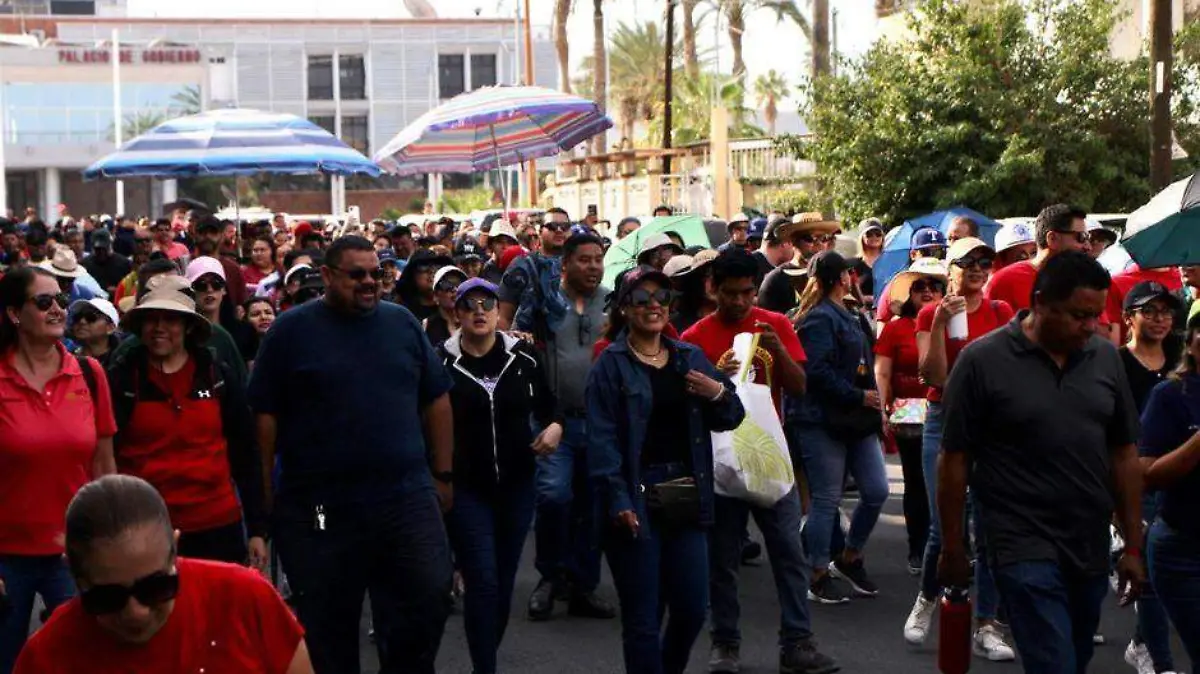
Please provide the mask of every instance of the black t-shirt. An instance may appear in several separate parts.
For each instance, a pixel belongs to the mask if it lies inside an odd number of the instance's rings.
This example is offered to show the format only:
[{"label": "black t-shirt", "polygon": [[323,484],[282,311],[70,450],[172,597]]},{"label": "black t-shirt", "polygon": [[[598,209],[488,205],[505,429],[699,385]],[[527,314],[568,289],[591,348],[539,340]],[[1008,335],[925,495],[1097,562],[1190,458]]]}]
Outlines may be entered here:
[{"label": "black t-shirt", "polygon": [[755,286],[760,288],[765,278],[776,267],[769,262],[764,254],[760,251],[756,251],[752,253],[758,268],[755,280]]},{"label": "black t-shirt", "polygon": [[766,275],[760,287],[757,299],[757,305],[761,308],[785,315],[798,305],[798,300],[796,292],[792,284],[792,277],[786,274],[784,270],[794,270],[800,268],[793,263],[789,262],[781,265]]},{"label": "black t-shirt", "polygon": [[129,259],[116,253],[110,253],[106,259],[102,261],[93,254],[84,258],[81,264],[106,292],[118,285],[131,271],[132,265]]},{"label": "black t-shirt", "polygon": [[650,376],[653,406],[641,455],[641,466],[648,466],[671,463],[682,463],[690,469],[691,465],[686,426],[687,414],[685,383],[683,379],[675,370],[673,360],[660,369],[640,363]]},{"label": "black t-shirt", "polygon": [[869,265],[861,258],[851,258],[849,261],[851,265],[851,270],[857,277],[857,283],[861,293],[865,296],[873,296],[874,291],[873,268]]},{"label": "black t-shirt", "polygon": [[502,340],[497,338],[493,346],[486,354],[478,357],[471,355],[464,350],[457,363],[469,372],[485,386],[490,392],[494,392],[496,384],[507,360],[507,354]]},{"label": "black t-shirt", "polygon": [[1140,414],[1144,410],[1151,391],[1156,385],[1165,379],[1172,369],[1169,357],[1161,370],[1155,371],[1147,369],[1131,352],[1128,347],[1124,346],[1119,349],[1126,374],[1134,401]]},{"label": "black t-shirt", "polygon": [[436,347],[446,341],[451,336],[451,330],[448,323],[440,313],[436,313],[424,321],[424,329],[431,344]]},{"label": "black t-shirt", "polygon": [[409,309],[419,322],[438,314],[438,307],[435,305],[424,305],[418,300],[404,304],[404,306]]}]

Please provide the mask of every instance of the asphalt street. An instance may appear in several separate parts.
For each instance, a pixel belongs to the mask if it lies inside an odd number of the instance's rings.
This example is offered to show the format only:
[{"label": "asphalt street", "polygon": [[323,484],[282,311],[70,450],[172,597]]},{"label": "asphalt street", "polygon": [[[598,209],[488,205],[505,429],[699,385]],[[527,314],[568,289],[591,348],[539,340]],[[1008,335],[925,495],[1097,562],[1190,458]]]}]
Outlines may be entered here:
[{"label": "asphalt street", "polygon": [[[821,649],[838,659],[846,673],[928,674],[936,672],[936,629],[923,649],[910,647],[902,639],[902,627],[914,600],[919,580],[909,575],[905,567],[905,543],[901,504],[902,486],[898,461],[888,460],[892,494],[867,549],[867,568],[881,588],[879,596],[836,606],[810,606],[814,631]],[[500,671],[526,674],[623,673],[619,620],[599,621],[567,617],[565,604],[559,604],[553,620],[534,624],[525,617],[525,603],[536,582],[531,534],[517,583],[511,622],[499,655]],[[769,565],[764,558],[762,565],[742,567],[741,583],[742,633],[742,671],[747,674],[765,674],[778,671],[777,654],[778,606]],[[1103,674],[1133,672],[1122,657],[1133,630],[1134,610],[1117,608],[1115,598],[1109,596],[1100,628],[1108,643],[1098,647],[1089,672]],[[450,618],[441,648],[438,671],[453,674],[471,674],[461,614]],[[706,632],[697,641],[688,673],[706,673],[710,642]],[[976,657],[971,671],[986,674],[1019,674],[1019,663],[990,663]],[[377,660],[364,617],[362,637],[364,672],[376,672]],[[601,593],[615,603],[615,594],[606,570]],[[1186,656],[1176,642],[1177,664],[1186,666]]]}]

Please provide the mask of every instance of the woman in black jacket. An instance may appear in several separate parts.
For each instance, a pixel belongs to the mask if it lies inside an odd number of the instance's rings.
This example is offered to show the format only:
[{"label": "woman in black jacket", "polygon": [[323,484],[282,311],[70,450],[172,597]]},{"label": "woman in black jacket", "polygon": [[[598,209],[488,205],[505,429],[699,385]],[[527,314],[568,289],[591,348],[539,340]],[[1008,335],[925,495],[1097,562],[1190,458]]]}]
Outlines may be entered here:
[{"label": "woman in black jacket", "polygon": [[[451,541],[467,590],[464,603],[464,624],[475,674],[495,674],[496,654],[509,617],[514,580],[535,507],[534,458],[554,452],[562,435],[562,423],[554,418],[555,406],[538,355],[530,344],[497,331],[499,317],[497,287],[478,277],[460,284],[454,309],[461,328],[437,348],[455,383],[450,395],[454,414],[454,506],[446,516]],[[535,437],[530,425],[531,415],[544,430]]]}]

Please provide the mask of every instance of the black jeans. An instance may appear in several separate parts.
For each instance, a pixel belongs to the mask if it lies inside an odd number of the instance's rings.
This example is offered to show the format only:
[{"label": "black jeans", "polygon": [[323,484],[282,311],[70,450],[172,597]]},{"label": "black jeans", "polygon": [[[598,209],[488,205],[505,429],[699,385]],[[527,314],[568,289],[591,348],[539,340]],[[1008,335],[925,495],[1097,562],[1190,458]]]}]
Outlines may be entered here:
[{"label": "black jeans", "polygon": [[904,487],[903,506],[907,534],[909,558],[923,558],[930,525],[930,511],[922,458],[922,438],[919,434],[914,437],[902,437],[898,435],[895,438],[901,461]]},{"label": "black jeans", "polygon": [[369,592],[382,674],[432,674],[450,607],[452,568],[449,545],[438,502],[432,487],[414,487],[370,506],[339,507],[324,506],[324,531],[317,526],[316,503],[280,501],[274,513],[275,540],[283,571],[287,574],[316,674],[359,674],[359,628],[364,594]]},{"label": "black jeans", "polygon": [[232,524],[216,528],[192,532],[181,533],[178,548],[179,555],[190,558],[244,565],[248,558],[248,548],[243,523],[239,521]]}]

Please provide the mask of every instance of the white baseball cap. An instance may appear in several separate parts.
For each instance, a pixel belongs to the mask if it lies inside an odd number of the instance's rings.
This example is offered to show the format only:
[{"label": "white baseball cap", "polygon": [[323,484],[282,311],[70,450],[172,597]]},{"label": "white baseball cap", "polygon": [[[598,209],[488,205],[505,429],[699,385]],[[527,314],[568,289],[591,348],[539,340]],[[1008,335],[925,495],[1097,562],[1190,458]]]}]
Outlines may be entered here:
[{"label": "white baseball cap", "polygon": [[1022,244],[1035,243],[1035,236],[1030,226],[1025,223],[1011,223],[1002,226],[997,232],[994,239],[995,249],[998,253]]},{"label": "white baseball cap", "polygon": [[111,321],[114,325],[118,325],[120,321],[119,313],[114,305],[106,299],[98,298],[93,298],[84,300],[77,300],[70,305],[69,310],[69,316],[73,320],[79,311],[85,306],[90,306],[94,308]]}]

